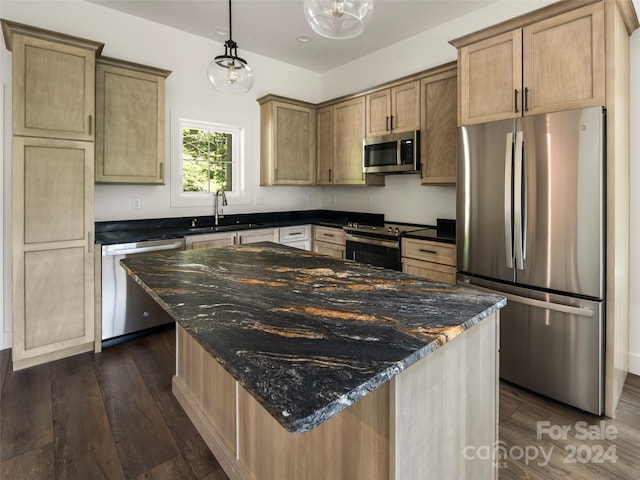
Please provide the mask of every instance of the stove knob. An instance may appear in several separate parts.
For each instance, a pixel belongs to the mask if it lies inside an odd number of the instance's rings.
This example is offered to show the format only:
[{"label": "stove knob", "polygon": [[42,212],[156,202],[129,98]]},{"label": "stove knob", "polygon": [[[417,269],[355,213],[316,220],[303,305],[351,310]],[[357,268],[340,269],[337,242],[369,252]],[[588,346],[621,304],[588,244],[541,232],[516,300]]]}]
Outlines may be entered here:
[{"label": "stove knob", "polygon": [[392,228],[390,225],[388,228],[388,232],[391,233],[392,233]]},{"label": "stove knob", "polygon": [[358,224],[357,222],[353,222],[353,226],[354,228],[358,228]]},{"label": "stove knob", "polygon": [[400,231],[399,233],[399,229],[397,226],[395,229],[395,234],[398,235],[399,235]]},{"label": "stove knob", "polygon": [[353,226],[352,222],[348,222],[347,225],[347,227],[352,227]]}]

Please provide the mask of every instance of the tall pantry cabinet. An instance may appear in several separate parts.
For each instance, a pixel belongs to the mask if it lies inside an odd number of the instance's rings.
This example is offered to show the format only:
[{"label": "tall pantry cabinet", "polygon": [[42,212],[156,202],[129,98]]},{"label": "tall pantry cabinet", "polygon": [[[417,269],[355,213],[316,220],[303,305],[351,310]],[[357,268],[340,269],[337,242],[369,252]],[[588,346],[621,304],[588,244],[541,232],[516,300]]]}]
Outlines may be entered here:
[{"label": "tall pantry cabinet", "polygon": [[103,44],[2,20],[2,26],[6,47],[12,52],[13,98],[12,114],[13,152],[12,175],[12,245],[13,365],[16,370],[94,349],[94,181],[95,59]]}]

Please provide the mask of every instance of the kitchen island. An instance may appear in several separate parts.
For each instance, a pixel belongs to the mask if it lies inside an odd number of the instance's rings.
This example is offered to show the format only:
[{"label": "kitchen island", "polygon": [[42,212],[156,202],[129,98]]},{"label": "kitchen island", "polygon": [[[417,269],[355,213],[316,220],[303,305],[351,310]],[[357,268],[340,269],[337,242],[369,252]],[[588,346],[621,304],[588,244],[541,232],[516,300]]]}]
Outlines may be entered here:
[{"label": "kitchen island", "polygon": [[503,297],[482,294],[459,287],[433,283],[391,271],[268,243],[136,256],[121,261],[125,269],[177,321],[177,371],[173,381],[173,392],[231,479],[353,479],[498,478],[493,459],[476,453],[479,448],[493,449],[497,441],[498,376],[497,363],[499,309],[506,303]]}]

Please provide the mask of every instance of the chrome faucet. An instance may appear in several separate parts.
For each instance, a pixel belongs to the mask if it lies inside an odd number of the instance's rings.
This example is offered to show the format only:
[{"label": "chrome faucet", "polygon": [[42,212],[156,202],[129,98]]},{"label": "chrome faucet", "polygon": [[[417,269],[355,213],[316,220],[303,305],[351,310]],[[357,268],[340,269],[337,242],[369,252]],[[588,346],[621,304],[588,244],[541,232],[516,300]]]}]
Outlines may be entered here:
[{"label": "chrome faucet", "polygon": [[224,218],[224,216],[220,215],[219,208],[218,199],[218,195],[221,194],[222,198],[222,206],[226,206],[228,205],[225,193],[223,189],[219,189],[215,192],[214,199],[214,226],[218,226],[219,222],[219,218]]}]

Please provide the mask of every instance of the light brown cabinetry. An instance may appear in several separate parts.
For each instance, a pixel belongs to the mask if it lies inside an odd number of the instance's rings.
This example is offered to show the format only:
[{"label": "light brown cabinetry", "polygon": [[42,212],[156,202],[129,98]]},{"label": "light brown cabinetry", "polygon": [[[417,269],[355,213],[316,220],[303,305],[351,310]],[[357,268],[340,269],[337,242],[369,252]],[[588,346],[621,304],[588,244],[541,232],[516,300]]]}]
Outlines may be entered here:
[{"label": "light brown cabinetry", "polygon": [[421,98],[421,112],[422,116],[421,131],[421,184],[456,184],[457,106],[457,74],[456,64],[452,63],[421,80],[422,93]]},{"label": "light brown cabinetry", "polygon": [[279,237],[277,228],[268,228],[264,229],[256,229],[237,231],[220,232],[192,235],[185,237],[185,248],[188,250],[232,245],[253,243],[265,241],[278,242]]},{"label": "light brown cabinetry", "polygon": [[366,137],[411,131],[420,129],[420,81],[412,81],[366,95]]},{"label": "light brown cabinetry", "polygon": [[314,252],[338,258],[345,258],[345,234],[344,229],[320,226],[313,226],[313,250]]},{"label": "light brown cabinetry", "polygon": [[279,227],[279,243],[285,245],[305,250],[311,250],[311,225],[296,225],[298,226]]},{"label": "light brown cabinetry", "polygon": [[318,110],[317,123],[317,169],[316,184],[365,184],[365,176],[363,172],[362,155],[365,120],[365,98],[361,96],[329,106],[324,107]]},{"label": "light brown cabinetry", "polygon": [[271,95],[257,99],[261,107],[261,185],[313,185],[315,170],[315,120],[316,114],[314,105]]},{"label": "light brown cabinetry", "polygon": [[164,146],[165,104],[164,87],[165,79],[171,72],[164,70],[106,57],[101,57],[96,60],[96,183],[107,183],[164,184]]},{"label": "light brown cabinetry", "polygon": [[94,348],[94,158],[93,127],[95,94],[94,79],[95,54],[101,50],[102,44],[2,20],[2,25],[7,49],[12,50],[13,100],[12,248],[13,368],[17,370],[90,350]]},{"label": "light brown cabinetry", "polygon": [[432,281],[454,284],[456,283],[455,250],[455,245],[439,242],[422,240],[410,238],[402,238],[402,271],[407,274],[414,275],[426,278]]},{"label": "light brown cabinetry", "polygon": [[458,53],[460,82],[459,87],[459,124],[464,125],[550,112],[605,104],[604,2],[599,2],[524,26],[459,48]]},{"label": "light brown cabinetry", "polygon": [[12,135],[94,141],[95,99],[95,56],[102,50],[103,44],[8,21],[2,19],[2,27],[7,49],[13,51],[12,70],[12,94],[13,100]]}]

